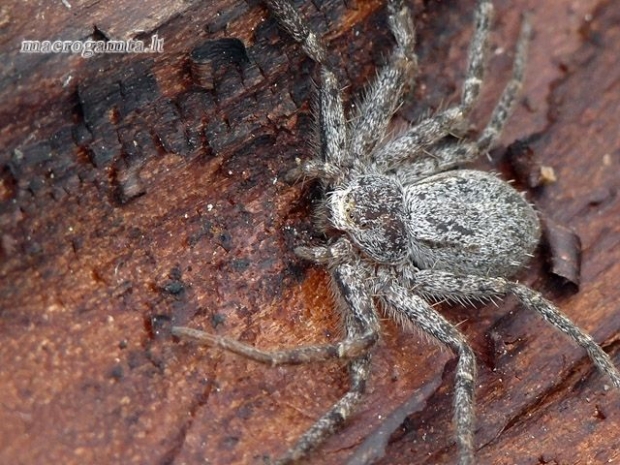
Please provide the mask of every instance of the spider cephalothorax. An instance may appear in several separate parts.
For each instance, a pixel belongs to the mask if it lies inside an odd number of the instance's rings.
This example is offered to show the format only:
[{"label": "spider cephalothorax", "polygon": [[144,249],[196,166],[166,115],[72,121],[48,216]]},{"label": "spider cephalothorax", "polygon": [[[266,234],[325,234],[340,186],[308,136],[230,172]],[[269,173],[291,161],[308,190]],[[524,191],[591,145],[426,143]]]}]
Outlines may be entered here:
[{"label": "spider cephalothorax", "polygon": [[397,44],[388,62],[369,89],[356,115],[347,120],[337,79],[327,50],[287,0],[264,0],[281,25],[320,67],[319,123],[321,154],[293,169],[293,177],[301,175],[320,179],[327,193],[323,210],[335,230],[323,245],[294,249],[299,256],[329,267],[337,304],[344,317],[344,339],[337,343],[266,352],[230,339],[183,327],[173,327],[173,334],[198,340],[271,365],[317,362],[335,357],[349,359],[350,390],[298,440],[278,464],[291,463],[307,455],[342,424],[362,397],[370,369],[371,349],[378,339],[380,310],[401,322],[412,323],[457,354],[454,397],[456,439],[460,465],[474,464],[474,391],[476,370],[474,355],[463,334],[431,306],[430,301],[449,300],[460,302],[482,301],[511,295],[585,349],[596,366],[620,389],[620,374],[601,347],[538,292],[507,279],[526,264],[540,238],[540,225],[535,211],[514,188],[494,175],[460,166],[492,148],[501,133],[521,85],[530,27],[524,20],[516,50],[513,73],[489,121],[476,140],[452,137],[463,132],[483,81],[485,55],[493,8],[490,0],[478,0],[467,71],[460,102],[388,139],[385,132],[417,67],[414,27],[405,0],[388,0],[388,22]]},{"label": "spider cephalothorax", "polygon": [[403,188],[398,182],[388,176],[372,175],[365,175],[354,178],[346,187],[334,191],[328,196],[332,223],[335,228],[349,234],[349,236],[360,249],[376,262],[384,264],[396,264],[402,262],[408,257],[409,243],[409,235],[407,229],[407,215]]}]

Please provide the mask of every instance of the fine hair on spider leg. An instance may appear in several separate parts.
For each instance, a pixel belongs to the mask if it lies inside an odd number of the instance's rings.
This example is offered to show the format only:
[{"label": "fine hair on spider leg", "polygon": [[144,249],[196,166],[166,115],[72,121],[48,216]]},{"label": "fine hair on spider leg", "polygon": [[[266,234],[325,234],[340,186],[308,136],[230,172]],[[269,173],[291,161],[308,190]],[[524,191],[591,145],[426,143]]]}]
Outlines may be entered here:
[{"label": "fine hair on spider leg", "polygon": [[487,124],[475,141],[450,137],[468,124],[469,115],[477,102],[484,79],[493,8],[491,0],[478,0],[474,12],[474,27],[460,102],[421,121],[387,140],[386,130],[419,66],[415,50],[415,28],[406,0],[387,0],[388,24],[396,43],[385,66],[377,73],[355,115],[345,115],[341,87],[334,69],[335,58],[287,0],[263,0],[280,25],[319,67],[320,75],[317,123],[321,139],[320,154],[292,169],[290,178],[304,176],[320,180],[325,191],[323,210],[331,227],[323,245],[297,247],[294,252],[302,258],[328,267],[337,306],[344,317],[344,337],[337,343],[264,351],[229,338],[182,326],[171,328],[174,336],[201,342],[268,365],[298,364],[337,359],[348,360],[350,388],[275,464],[288,464],[304,458],[337,430],[354,411],[364,393],[370,369],[373,348],[380,336],[379,314],[386,314],[400,322],[411,323],[453,351],[458,358],[454,383],[454,417],[458,464],[475,464],[474,423],[474,399],[476,366],[474,354],[464,335],[432,307],[431,302],[446,300],[464,303],[492,300],[511,295],[584,349],[596,367],[620,390],[620,373],[600,346],[540,293],[508,279],[525,266],[540,240],[541,228],[536,212],[517,190],[493,174],[460,167],[493,148],[501,134],[522,85],[531,26],[524,18],[516,47],[512,74]]}]

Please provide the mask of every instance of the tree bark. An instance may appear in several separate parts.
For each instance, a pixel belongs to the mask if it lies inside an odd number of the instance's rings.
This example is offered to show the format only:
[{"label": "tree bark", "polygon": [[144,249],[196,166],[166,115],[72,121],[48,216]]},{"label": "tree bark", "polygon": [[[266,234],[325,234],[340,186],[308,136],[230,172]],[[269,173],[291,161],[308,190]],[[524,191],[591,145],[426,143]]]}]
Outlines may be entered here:
[{"label": "tree bark", "polygon": [[[171,339],[164,328],[172,322],[229,336],[266,349],[335,341],[340,333],[325,270],[302,261],[291,252],[296,245],[321,242],[312,225],[312,211],[320,192],[313,182],[290,185],[282,180],[289,168],[313,155],[315,135],[312,113],[314,65],[255,1],[219,0],[203,2],[25,3],[12,0],[0,10],[3,64],[0,74],[0,386],[0,463],[170,463],[253,464],[279,456],[348,389],[344,362],[272,369],[230,354]],[[530,10],[534,31],[523,93],[491,162],[483,160],[476,166],[513,175],[502,161],[507,146],[520,139],[539,165],[553,167],[557,182],[527,190],[542,217],[573,228],[581,238],[583,249],[580,292],[576,293],[546,272],[542,252],[518,278],[547,296],[600,343],[620,367],[620,229],[619,225],[620,105],[620,6],[612,0],[551,0],[546,2],[497,0],[485,90],[473,116],[473,130],[482,128],[508,78],[521,14]],[[619,460],[620,394],[594,369],[583,351],[509,298],[498,306],[445,306],[441,312],[458,325],[479,355],[476,445],[479,464],[610,463]],[[378,463],[456,464],[452,422],[454,356],[422,335],[385,320],[382,340],[374,352],[373,371],[364,404],[343,429],[310,457],[309,463],[342,464],[357,456],[364,439],[381,430],[393,435],[386,447],[374,445],[370,455],[386,454]],[[403,125],[458,101],[471,29],[472,0],[456,2],[409,1],[417,25],[420,74],[396,120]],[[394,45],[386,24],[384,1],[297,2],[337,58],[347,102],[356,102]],[[19,54],[21,40],[143,40],[148,46],[154,34],[164,40],[161,54]]]}]

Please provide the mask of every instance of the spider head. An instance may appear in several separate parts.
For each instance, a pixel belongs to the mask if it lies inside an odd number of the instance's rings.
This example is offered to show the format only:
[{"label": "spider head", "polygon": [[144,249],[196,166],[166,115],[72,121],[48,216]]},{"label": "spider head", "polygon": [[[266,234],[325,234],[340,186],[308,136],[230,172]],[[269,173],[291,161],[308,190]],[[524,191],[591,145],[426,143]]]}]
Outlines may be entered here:
[{"label": "spider head", "polygon": [[347,233],[356,245],[367,255],[375,261],[382,264],[398,264],[408,257],[408,237],[404,220],[405,216],[402,187],[392,179],[386,176],[372,175],[366,175],[355,179],[347,185],[332,192],[329,202],[332,223],[336,229]]}]

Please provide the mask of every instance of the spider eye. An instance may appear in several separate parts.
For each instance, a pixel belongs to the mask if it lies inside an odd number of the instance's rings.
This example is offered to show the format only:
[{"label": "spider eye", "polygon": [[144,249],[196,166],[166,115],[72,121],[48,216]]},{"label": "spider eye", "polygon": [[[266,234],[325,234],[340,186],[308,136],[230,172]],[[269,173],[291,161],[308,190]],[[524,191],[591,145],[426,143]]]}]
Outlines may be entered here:
[{"label": "spider eye", "polygon": [[353,208],[354,204],[350,198],[346,203],[344,208],[344,212],[347,218],[352,221],[356,221],[355,209]]},{"label": "spider eye", "polygon": [[351,199],[344,208],[344,213],[347,219],[356,227],[360,229],[368,229],[370,226],[370,221],[366,217],[362,208],[358,205]]},{"label": "spider eye", "polygon": [[358,214],[357,215],[351,214],[350,218],[358,228],[363,230],[368,229],[371,227],[371,221],[366,218],[362,215]]}]

